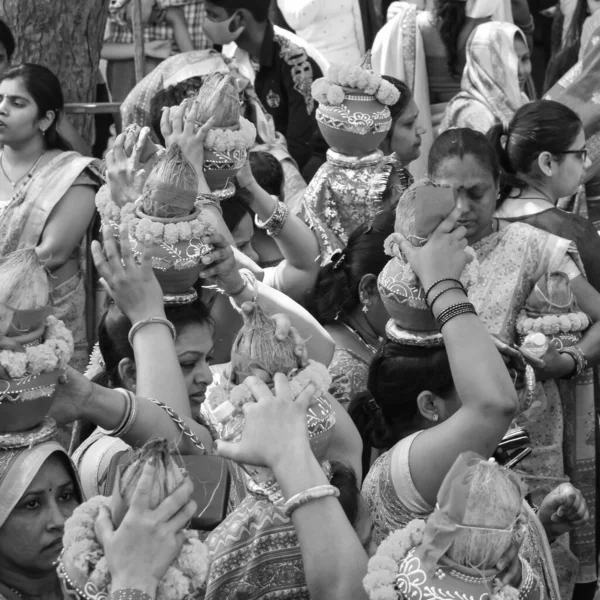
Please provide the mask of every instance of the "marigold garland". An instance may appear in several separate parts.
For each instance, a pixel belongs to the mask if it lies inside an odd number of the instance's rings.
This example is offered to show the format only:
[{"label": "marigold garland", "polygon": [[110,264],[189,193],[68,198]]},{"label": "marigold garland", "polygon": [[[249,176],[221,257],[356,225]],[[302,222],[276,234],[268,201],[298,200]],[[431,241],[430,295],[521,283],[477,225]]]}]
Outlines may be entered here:
[{"label": "marigold garland", "polygon": [[[63,540],[64,548],[60,561],[68,576],[72,579],[83,580],[95,585],[98,590],[110,594],[111,580],[104,555],[104,551],[97,539],[94,530],[94,525],[101,506],[109,507],[110,497],[97,496],[77,507],[65,525]],[[205,588],[209,564],[207,547],[200,540],[197,531],[184,530],[185,541],[179,554],[159,583],[155,600],[179,600],[186,597],[192,597],[197,591]]]},{"label": "marigold garland", "polygon": [[4,368],[10,377],[14,379],[19,379],[29,375],[33,376],[59,369],[65,369],[72,357],[74,349],[74,343],[72,334],[61,320],[51,315],[46,320],[46,326],[43,336],[43,343],[25,348],[25,352],[17,352],[10,350],[0,350],[0,366]]},{"label": "marigold garland", "polygon": [[[394,531],[380,545],[375,555],[368,562],[368,572],[363,581],[364,588],[371,600],[399,600],[400,594],[396,588],[396,581],[398,576],[400,563],[404,560],[411,550],[421,544],[426,524],[424,520],[414,519],[402,529]],[[501,584],[498,580],[494,580],[492,600],[515,600],[519,599],[519,593],[514,587]]]},{"label": "marigold garland", "polygon": [[381,103],[389,106],[395,104],[400,99],[400,93],[396,87],[378,75],[359,66],[340,64],[332,64],[326,77],[317,79],[313,84],[311,90],[313,98],[322,104],[336,106],[342,104],[347,96],[343,88],[351,88],[368,95],[374,96]]},{"label": "marigold garland", "polygon": [[[294,373],[290,379],[290,388],[294,399],[298,397],[308,384],[312,382],[316,387],[316,396],[327,392],[331,385],[331,376],[327,368],[323,364],[309,359],[309,364],[303,369]],[[254,400],[254,396],[250,390],[243,381],[240,385],[232,386],[228,384],[218,384],[211,386],[208,392],[207,398],[211,407],[213,408],[227,401],[239,409],[245,404]]]},{"label": "marigold garland", "polygon": [[237,150],[247,150],[254,146],[256,139],[257,132],[253,123],[243,117],[240,117],[240,128],[236,130],[215,128],[210,130],[207,135],[204,144],[205,149],[221,152],[229,152]]},{"label": "marigold garland", "polygon": [[130,237],[144,243],[150,237],[152,242],[159,244],[163,242],[172,246],[181,241],[188,241],[192,239],[198,239],[213,232],[213,227],[202,220],[202,212],[200,204],[195,205],[201,209],[196,219],[185,221],[181,221],[174,223],[164,223],[156,221],[149,217],[139,217],[137,211],[141,205],[139,201],[127,203],[123,207],[119,207],[112,199],[109,194],[102,194],[98,193],[96,197],[96,206],[103,219],[118,226],[128,224]]},{"label": "marigold garland", "polygon": [[582,312],[571,313],[556,315],[546,315],[538,317],[528,317],[526,311],[522,310],[517,321],[516,329],[519,334],[524,336],[530,333],[542,333],[546,335],[557,335],[561,333],[572,333],[583,332],[589,327],[591,323],[588,315]]}]

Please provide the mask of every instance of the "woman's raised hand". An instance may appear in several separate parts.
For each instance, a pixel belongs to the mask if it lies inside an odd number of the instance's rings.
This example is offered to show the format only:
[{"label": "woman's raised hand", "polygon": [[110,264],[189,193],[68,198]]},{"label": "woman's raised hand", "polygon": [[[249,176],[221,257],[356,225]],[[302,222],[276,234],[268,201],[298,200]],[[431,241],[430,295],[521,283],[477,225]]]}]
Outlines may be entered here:
[{"label": "woman's raised hand", "polygon": [[204,144],[207,136],[214,123],[214,117],[209,118],[207,122],[196,130],[196,122],[198,115],[199,104],[196,99],[191,104],[187,98],[178,106],[163,109],[161,121],[161,132],[168,147],[175,143],[179,146],[184,156],[194,168],[198,177],[203,177],[204,149]]},{"label": "woman's raised hand", "polygon": [[103,231],[104,249],[98,241],[93,241],[91,249],[95,264],[99,274],[118,308],[134,323],[150,317],[164,317],[164,306],[162,290],[153,272],[149,246],[150,239],[143,247],[140,260],[137,261],[131,246],[128,228],[126,225],[120,227],[120,247],[116,244],[111,226],[104,226]]},{"label": "woman's raised hand", "polygon": [[585,524],[589,519],[589,511],[585,500],[581,492],[570,483],[563,483],[549,493],[542,502],[539,509],[538,516],[542,524],[550,537],[557,537],[569,531],[574,528]]},{"label": "woman's raised hand", "polygon": [[269,467],[276,470],[279,464],[289,463],[291,455],[300,456],[309,446],[309,437],[306,422],[306,414],[317,388],[310,383],[294,401],[288,380],[283,374],[276,374],[274,378],[274,394],[265,383],[255,376],[249,376],[244,383],[251,391],[256,401],[247,403],[243,406],[245,424],[241,440],[237,442],[229,442],[219,441],[216,445],[216,452],[221,456],[243,463]]},{"label": "woman's raised hand", "polygon": [[416,247],[412,244],[400,233],[393,234],[394,240],[402,253],[418,277],[425,290],[439,280],[448,278],[459,279],[468,261],[468,256],[465,251],[467,245],[466,228],[456,226],[461,215],[461,210],[458,206],[450,213],[432,234],[424,246]]},{"label": "woman's raised hand", "polygon": [[134,588],[147,593],[153,598],[158,584],[181,549],[184,539],[182,531],[197,509],[195,502],[190,498],[194,487],[189,477],[155,509],[151,508],[149,502],[156,475],[156,468],[148,462],[144,467],[132,498],[131,504],[119,528],[115,530],[107,507],[102,507],[95,523],[95,532],[104,549],[108,568],[112,579],[112,590]]},{"label": "woman's raised hand", "polygon": [[112,199],[117,205],[122,206],[127,203],[136,201],[142,194],[144,184],[151,170],[157,159],[162,153],[160,151],[152,155],[146,162],[141,162],[145,147],[150,135],[150,130],[147,126],[138,131],[131,152],[125,147],[129,136],[125,133],[121,133],[116,139],[113,147],[107,154],[105,159],[107,171],[107,180]]},{"label": "woman's raised hand", "polygon": [[215,231],[209,235],[204,236],[201,241],[207,245],[212,245],[213,248],[211,252],[202,257],[202,270],[199,275],[201,279],[207,279],[211,280],[219,287],[227,293],[238,290],[243,282],[231,245],[227,241],[221,234]]}]

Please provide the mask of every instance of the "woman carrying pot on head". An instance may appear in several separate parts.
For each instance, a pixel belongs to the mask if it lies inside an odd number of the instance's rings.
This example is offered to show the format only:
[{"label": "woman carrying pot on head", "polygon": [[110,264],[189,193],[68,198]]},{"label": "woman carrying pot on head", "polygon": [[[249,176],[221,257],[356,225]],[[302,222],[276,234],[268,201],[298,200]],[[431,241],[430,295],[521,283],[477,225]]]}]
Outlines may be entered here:
[{"label": "woman carrying pot on head", "polygon": [[[488,331],[496,337],[501,351],[512,361],[520,361],[519,354],[510,344],[519,343],[516,321],[535,287],[545,282],[547,274],[561,272],[568,279],[571,291],[580,309],[594,321],[600,316],[600,296],[585,278],[579,257],[571,242],[523,223],[508,223],[494,218],[500,182],[500,168],[495,151],[484,135],[469,128],[445,131],[435,142],[429,160],[429,169],[434,182],[454,188],[461,213],[459,221],[467,230],[466,237],[479,262],[477,282],[469,287],[469,296]],[[529,431],[533,444],[533,454],[521,463],[525,481],[536,503],[553,487],[568,478],[587,495],[595,490],[595,470],[588,465],[595,460],[594,433],[586,436],[581,428],[577,431],[563,426],[568,422],[575,422],[574,410],[583,429],[589,409],[593,411],[593,397],[585,375],[600,360],[599,325],[591,325],[573,350],[563,347],[560,353],[551,343],[540,361],[526,355],[539,381],[534,392],[521,408],[517,423]],[[591,522],[580,534],[573,536],[573,547],[580,564],[580,580],[594,581],[596,576],[595,548],[588,541],[595,527]],[[557,567],[568,571],[558,577],[568,589],[576,579],[567,548],[562,558],[558,557],[558,549],[554,548]],[[586,359],[578,361],[570,352]]]},{"label": "woman carrying pot on head", "polygon": [[338,140],[338,150],[329,149],[327,161],[317,173],[306,191],[303,202],[303,218],[316,234],[321,251],[321,265],[328,263],[334,252],[345,247],[352,232],[362,224],[370,222],[382,210],[394,208],[400,196],[413,180],[407,168],[420,155],[421,137],[423,130],[418,121],[419,110],[408,87],[403,82],[391,77],[383,76],[386,88],[397,93],[398,100],[389,106],[391,122],[377,150],[365,156],[357,149],[352,150],[352,137],[359,137],[349,133],[350,138]]},{"label": "woman carrying pot on head", "polygon": [[471,35],[467,43],[466,54],[466,64],[462,79],[460,93],[453,98],[446,107],[440,130],[444,131],[451,128],[466,127],[485,133],[497,122],[507,124],[517,109],[529,100],[525,92],[526,86],[531,70],[530,52],[524,34],[518,27],[509,23],[491,22],[478,26]]},{"label": "woman carrying pot on head", "polygon": [[89,350],[88,342],[93,339],[95,323],[94,305],[85,295],[86,277],[92,277],[86,251],[86,234],[94,217],[94,196],[102,180],[95,160],[76,153],[57,131],[57,124],[65,106],[59,81],[47,68],[31,63],[8,69],[0,78],[0,143],[3,147],[0,156],[0,259],[20,249],[35,248],[39,259],[51,273],[51,303],[58,317],[64,321],[75,337],[76,349],[72,364],[83,370]]}]

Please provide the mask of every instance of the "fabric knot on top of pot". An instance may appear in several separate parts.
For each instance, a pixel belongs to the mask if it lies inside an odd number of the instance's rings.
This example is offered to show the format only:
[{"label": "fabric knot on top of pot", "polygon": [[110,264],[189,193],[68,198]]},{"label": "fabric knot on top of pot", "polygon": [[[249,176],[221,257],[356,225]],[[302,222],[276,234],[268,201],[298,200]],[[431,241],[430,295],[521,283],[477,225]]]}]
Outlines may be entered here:
[{"label": "fabric knot on top of pot", "polygon": [[215,73],[208,77],[200,89],[196,99],[198,103],[198,117],[196,124],[199,128],[206,123],[211,116],[214,120],[214,126],[208,133],[204,144],[205,152],[203,168],[206,180],[212,192],[221,200],[230,197],[235,193],[234,180],[237,173],[246,162],[249,149],[254,146],[256,139],[256,127],[241,115],[242,107],[240,96],[235,80],[230,74]]},{"label": "fabric knot on top of pot", "polygon": [[392,125],[392,118],[388,106],[396,103],[399,99],[400,92],[390,83],[378,75],[360,66],[335,64],[330,67],[327,76],[316,80],[312,86],[312,97],[320,103],[316,115],[320,130],[332,149],[347,155],[365,155],[377,149]]}]

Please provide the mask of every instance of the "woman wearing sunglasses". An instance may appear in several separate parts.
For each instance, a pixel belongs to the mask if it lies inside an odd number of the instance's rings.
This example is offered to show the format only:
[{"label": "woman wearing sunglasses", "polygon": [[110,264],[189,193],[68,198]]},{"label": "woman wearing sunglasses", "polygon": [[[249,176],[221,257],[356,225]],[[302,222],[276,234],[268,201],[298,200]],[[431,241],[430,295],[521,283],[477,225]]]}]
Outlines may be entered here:
[{"label": "woman wearing sunglasses", "polygon": [[545,100],[539,100],[525,105],[518,110],[506,128],[499,125],[492,127],[488,133],[488,137],[496,149],[503,172],[503,184],[500,188],[496,217],[512,222],[524,222],[575,243],[582,259],[588,280],[596,289],[600,291],[600,238],[591,222],[587,218],[558,209],[556,205],[560,199],[576,194],[583,180],[588,163],[585,135],[582,122],[576,113],[561,103]]}]

